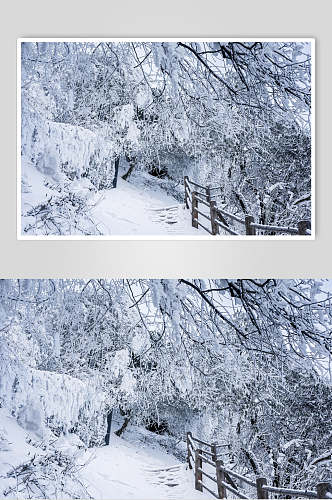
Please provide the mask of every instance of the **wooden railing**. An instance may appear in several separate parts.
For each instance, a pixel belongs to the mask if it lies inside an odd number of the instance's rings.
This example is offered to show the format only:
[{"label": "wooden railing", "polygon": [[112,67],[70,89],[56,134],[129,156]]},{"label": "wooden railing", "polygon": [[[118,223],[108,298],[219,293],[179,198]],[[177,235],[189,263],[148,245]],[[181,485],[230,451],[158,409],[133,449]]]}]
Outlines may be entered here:
[{"label": "wooden railing", "polygon": [[[229,491],[234,497],[245,499],[253,498],[264,499],[275,498],[269,494],[301,498],[316,498],[323,499],[332,498],[332,482],[321,482],[317,484],[315,490],[299,490],[287,488],[280,488],[268,485],[266,477],[260,476],[253,478],[249,478],[230,469],[225,466],[221,458],[220,448],[228,447],[228,444],[207,443],[192,436],[191,432],[187,432],[187,458],[189,469],[193,470],[195,478],[195,489],[202,492],[206,489],[214,498],[226,499]],[[253,493],[248,496],[239,489],[237,482],[246,484],[250,488]],[[205,480],[209,481],[208,485]]]},{"label": "wooden railing", "polygon": [[[238,216],[218,207],[216,201],[222,194],[222,187],[204,187],[192,181],[186,175],[184,178],[185,200],[185,207],[191,211],[192,221],[192,226],[196,228],[200,227],[212,235],[216,235],[220,234],[220,229],[232,235],[239,235],[243,234],[250,235],[264,235],[269,234],[275,235],[279,233],[298,235],[311,235],[311,222],[308,220],[302,220],[297,223],[297,227],[279,226],[256,223],[253,215],[245,215],[243,218]],[[234,223],[241,229],[235,229]],[[204,224],[200,221],[204,218]],[[206,224],[206,219],[208,222],[208,227]]]}]

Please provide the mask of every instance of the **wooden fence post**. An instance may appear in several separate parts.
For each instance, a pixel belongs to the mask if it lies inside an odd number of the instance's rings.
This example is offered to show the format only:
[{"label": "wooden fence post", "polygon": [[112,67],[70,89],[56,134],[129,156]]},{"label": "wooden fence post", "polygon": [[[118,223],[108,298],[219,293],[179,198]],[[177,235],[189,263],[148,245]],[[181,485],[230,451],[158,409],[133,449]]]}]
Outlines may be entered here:
[{"label": "wooden fence post", "polygon": [[217,221],[217,211],[216,202],[214,201],[210,201],[210,211],[211,225],[211,229],[212,235],[216,235],[219,234],[219,227],[216,221]]},{"label": "wooden fence post", "polygon": [[223,462],[220,460],[216,460],[216,476],[217,480],[218,496],[222,499],[227,498],[226,492],[226,488],[223,486],[222,482],[225,482],[225,475],[223,469],[222,470]]},{"label": "wooden fence post", "polygon": [[211,197],[210,187],[206,187],[205,190],[206,192],[207,202],[210,203]]},{"label": "wooden fence post", "polygon": [[190,457],[192,456],[190,448],[190,443],[189,439],[192,437],[192,433],[191,432],[187,432],[187,462],[188,460],[189,469],[193,469],[192,468]]},{"label": "wooden fence post", "polygon": [[210,448],[211,448],[212,460],[214,462],[216,462],[217,458],[217,453],[216,449],[217,445],[217,442],[212,442]]},{"label": "wooden fence post", "polygon": [[298,222],[298,234],[301,235],[306,235],[307,230],[310,230],[311,228],[311,221],[307,220],[302,220]]},{"label": "wooden fence post", "polygon": [[246,235],[254,235],[256,234],[255,227],[254,229],[251,225],[251,223],[254,223],[254,217],[250,215],[246,215],[245,218]]},{"label": "wooden fence post", "polygon": [[189,188],[188,177],[189,176],[184,176],[184,180],[185,196],[185,205],[187,209],[189,209],[188,196],[187,189],[187,185]]},{"label": "wooden fence post", "polygon": [[327,493],[332,493],[332,482],[321,482],[316,485],[317,496],[317,498],[322,499],[328,498],[326,496]]},{"label": "wooden fence post", "polygon": [[201,485],[202,479],[202,471],[201,473],[202,465],[202,460],[201,455],[202,451],[200,449],[196,449],[195,452],[195,489],[202,492],[203,490],[202,483]]},{"label": "wooden fence post", "polygon": [[267,481],[265,477],[257,477],[256,480],[257,494],[257,498],[260,499],[268,499],[268,492],[263,489],[262,486],[267,484]]},{"label": "wooden fence post", "polygon": [[192,194],[192,227],[197,228],[198,228],[198,213],[197,208],[198,210],[198,204],[197,195],[196,191],[193,191]]}]

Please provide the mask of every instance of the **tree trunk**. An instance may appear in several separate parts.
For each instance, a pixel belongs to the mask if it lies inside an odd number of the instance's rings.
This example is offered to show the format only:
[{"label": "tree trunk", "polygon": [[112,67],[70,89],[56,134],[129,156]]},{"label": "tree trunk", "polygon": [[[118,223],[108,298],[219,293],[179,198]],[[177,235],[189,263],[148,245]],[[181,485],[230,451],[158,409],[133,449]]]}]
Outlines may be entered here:
[{"label": "tree trunk", "polygon": [[121,436],[127,427],[130,421],[131,417],[129,416],[130,417],[125,417],[124,423],[122,424],[121,428],[116,431],[115,434],[119,437]]},{"label": "tree trunk", "polygon": [[122,177],[123,180],[127,180],[131,174],[136,165],[136,158],[132,157],[130,157],[127,155],[126,154],[126,159],[130,166],[128,170]]},{"label": "tree trunk", "polygon": [[105,438],[105,444],[108,445],[109,445],[110,441],[111,428],[112,422],[112,418],[113,410],[112,410],[108,413],[107,418],[107,432]]},{"label": "tree trunk", "polygon": [[117,187],[118,175],[119,166],[120,158],[121,157],[117,156],[114,163],[115,165],[115,172],[112,185],[114,189],[115,188]]}]

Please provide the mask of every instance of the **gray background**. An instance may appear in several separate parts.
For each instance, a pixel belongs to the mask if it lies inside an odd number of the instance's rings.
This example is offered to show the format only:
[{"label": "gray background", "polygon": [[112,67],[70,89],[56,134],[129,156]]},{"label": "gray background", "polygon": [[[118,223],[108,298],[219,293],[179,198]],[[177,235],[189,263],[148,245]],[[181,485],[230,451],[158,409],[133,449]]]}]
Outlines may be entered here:
[{"label": "gray background", "polygon": [[[207,0],[197,2],[193,0],[148,0],[88,1],[60,0],[52,1],[7,2],[2,6],[1,53],[1,165],[0,210],[1,224],[0,277],[150,277],[287,277],[332,277],[331,239],[331,198],[332,170],[330,151],[332,143],[331,126],[331,55],[331,13],[327,0],[254,0]],[[16,236],[16,38],[31,36],[114,37],[118,36],[145,37],[195,37],[260,36],[264,37],[289,36],[316,37],[316,241],[119,241],[17,241]]]}]

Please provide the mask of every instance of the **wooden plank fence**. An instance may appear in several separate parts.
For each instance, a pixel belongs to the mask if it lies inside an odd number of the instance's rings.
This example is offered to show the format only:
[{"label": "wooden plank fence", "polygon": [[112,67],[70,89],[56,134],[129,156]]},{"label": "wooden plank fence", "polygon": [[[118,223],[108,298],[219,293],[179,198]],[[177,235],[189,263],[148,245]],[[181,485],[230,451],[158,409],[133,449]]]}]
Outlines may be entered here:
[{"label": "wooden plank fence", "polygon": [[[184,178],[185,200],[185,206],[191,212],[192,220],[192,226],[195,228],[201,227],[211,235],[219,235],[221,229],[232,235],[236,235],[245,234],[250,236],[269,233],[274,235],[278,233],[298,235],[311,235],[311,220],[302,220],[298,222],[297,227],[293,227],[269,225],[260,224],[255,222],[255,218],[251,215],[246,215],[242,218],[223,209],[217,207],[216,199],[222,195],[222,187],[205,187],[192,181],[186,175]],[[243,232],[237,232],[234,228],[234,223],[243,228]],[[202,210],[205,206],[205,212]]]},{"label": "wooden plank fence", "polygon": [[[227,499],[227,492],[231,493],[233,497],[245,499],[254,498],[262,499],[279,498],[274,495],[281,495],[285,498],[312,498],[325,499],[332,498],[332,478],[330,482],[321,482],[317,484],[315,490],[300,490],[270,486],[266,477],[260,476],[254,478],[249,478],[230,469],[225,466],[221,458],[220,448],[229,446],[228,444],[208,443],[194,437],[191,432],[187,432],[187,460],[189,469],[193,470],[195,478],[195,489],[202,492],[206,489],[214,498]],[[253,493],[249,497],[240,490],[237,482],[242,485],[244,483],[251,488]],[[208,471],[204,466],[208,466]]]}]

